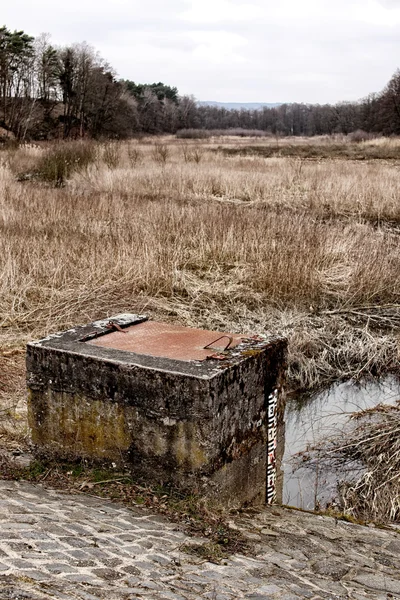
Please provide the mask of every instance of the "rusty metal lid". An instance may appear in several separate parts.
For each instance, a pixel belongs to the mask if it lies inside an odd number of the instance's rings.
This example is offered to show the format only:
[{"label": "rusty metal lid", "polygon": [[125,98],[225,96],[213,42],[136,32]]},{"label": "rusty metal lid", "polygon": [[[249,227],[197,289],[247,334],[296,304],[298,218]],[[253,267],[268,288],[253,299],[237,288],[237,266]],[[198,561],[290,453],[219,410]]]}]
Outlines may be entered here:
[{"label": "rusty metal lid", "polygon": [[242,336],[212,331],[190,328],[168,323],[147,321],[135,324],[121,330],[111,331],[105,335],[88,340],[86,343],[102,347],[116,349],[148,356],[168,358],[183,361],[204,360],[211,355],[224,351],[226,347],[233,348],[242,342]]}]

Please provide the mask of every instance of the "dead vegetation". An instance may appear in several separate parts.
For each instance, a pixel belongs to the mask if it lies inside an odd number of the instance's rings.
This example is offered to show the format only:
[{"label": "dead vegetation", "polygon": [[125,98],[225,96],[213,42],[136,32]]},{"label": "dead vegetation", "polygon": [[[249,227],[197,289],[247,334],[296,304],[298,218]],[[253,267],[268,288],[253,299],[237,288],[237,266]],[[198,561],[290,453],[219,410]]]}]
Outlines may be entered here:
[{"label": "dead vegetation", "polygon": [[382,521],[400,521],[400,406],[391,406],[383,405],[372,410],[363,412],[353,416],[355,425],[347,440],[343,440],[330,450],[330,454],[337,460],[341,458],[344,464],[351,462],[358,461],[364,468],[360,477],[354,481],[343,484],[340,489],[344,512],[365,520]]},{"label": "dead vegetation", "polygon": [[400,146],[396,138],[375,138],[363,131],[356,131],[346,136],[342,135],[330,136],[321,136],[317,138],[304,138],[300,137],[280,139],[271,137],[268,143],[249,143],[242,145],[221,146],[218,150],[227,156],[261,156],[266,158],[273,157],[288,157],[313,160],[324,159],[336,159],[360,161],[371,160],[400,160]]},{"label": "dead vegetation", "polygon": [[303,454],[302,464],[312,466],[318,461],[319,470],[335,471],[342,476],[338,479],[339,509],[345,514],[359,521],[370,521],[383,523],[400,521],[400,403],[394,406],[382,405],[353,414],[344,432],[319,444],[310,451]]},{"label": "dead vegetation", "polygon": [[[308,160],[294,156],[285,157],[242,151],[226,157],[226,150],[245,149],[249,140],[233,138],[181,141],[166,137],[156,141],[148,138],[123,144],[80,143],[76,164],[71,157],[71,146],[28,145],[0,151],[0,343],[2,352],[23,347],[25,340],[122,311],[137,311],[189,325],[245,333],[259,331],[286,334],[289,338],[289,387],[315,389],[339,378],[377,376],[398,368],[398,328],[400,320],[400,251],[399,247],[400,197],[399,165],[398,161]],[[399,140],[377,140],[351,144],[342,139],[342,152],[380,153],[400,153]],[[262,147],[293,147],[294,141],[266,140]],[[41,171],[48,164],[49,177],[17,179],[22,175]],[[331,143],[324,139],[306,142],[319,153]],[[21,394],[24,386],[22,375],[14,376]],[[16,395],[2,374],[4,390]],[[295,141],[300,149],[305,140]]]}]

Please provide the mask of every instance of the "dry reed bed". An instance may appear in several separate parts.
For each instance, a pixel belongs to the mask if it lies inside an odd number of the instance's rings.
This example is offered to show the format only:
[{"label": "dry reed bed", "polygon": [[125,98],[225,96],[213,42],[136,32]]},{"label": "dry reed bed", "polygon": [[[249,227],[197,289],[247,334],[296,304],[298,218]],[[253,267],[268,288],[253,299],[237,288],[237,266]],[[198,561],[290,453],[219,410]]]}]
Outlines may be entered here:
[{"label": "dry reed bed", "polygon": [[164,167],[147,159],[133,169],[126,165],[113,169],[104,169],[101,164],[91,165],[86,172],[74,174],[70,186],[71,193],[80,194],[103,193],[138,201],[168,199],[177,202],[213,200],[231,203],[261,204],[267,209],[310,211],[318,216],[354,217],[375,222],[387,221],[400,223],[400,206],[398,201],[400,189],[399,164],[370,162],[364,163],[326,161],[317,163],[293,159],[276,158],[266,159],[238,157],[234,159],[205,153],[199,164],[183,163],[178,148]]},{"label": "dry reed bed", "polygon": [[56,189],[39,181],[16,182],[16,174],[34,169],[47,149],[35,145],[0,155],[0,342],[3,347],[20,344],[23,340],[122,310],[137,310],[192,325],[247,332],[260,329],[287,334],[290,339],[290,383],[292,387],[315,388],[337,378],[381,373],[397,368],[400,284],[400,256],[398,232],[391,225],[400,221],[398,164],[334,161],[315,163],[289,159],[250,157],[227,158],[210,150],[207,144],[196,144],[198,158],[189,157],[180,143],[146,142],[96,147],[96,160],[84,169],[74,173],[63,188]]},{"label": "dry reed bed", "polygon": [[382,405],[354,413],[345,427],[343,432],[321,443],[316,448],[301,454],[301,465],[306,464],[320,472],[328,471],[338,476],[339,509],[358,520],[386,523],[391,521],[400,522],[400,404],[392,406]]}]

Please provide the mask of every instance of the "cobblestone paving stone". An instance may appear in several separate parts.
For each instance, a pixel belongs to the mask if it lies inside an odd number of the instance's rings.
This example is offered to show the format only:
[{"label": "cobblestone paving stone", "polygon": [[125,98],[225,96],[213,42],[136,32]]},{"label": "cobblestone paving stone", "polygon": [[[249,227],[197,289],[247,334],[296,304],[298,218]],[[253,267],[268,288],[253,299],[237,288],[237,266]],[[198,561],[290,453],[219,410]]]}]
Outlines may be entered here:
[{"label": "cobblestone paving stone", "polygon": [[130,508],[84,495],[65,494],[38,485],[0,480],[0,600],[7,600],[101,600],[137,600],[141,599],[170,600],[206,599],[211,600],[297,600],[301,598],[320,600],[351,598],[355,600],[400,598],[400,531],[393,527],[387,530],[351,524],[333,519],[280,508],[249,512],[231,522],[232,528],[239,528],[255,545],[255,557],[234,555],[219,565],[197,559],[183,551],[184,545],[207,543],[205,539],[193,538],[179,530],[179,526],[141,508]]}]

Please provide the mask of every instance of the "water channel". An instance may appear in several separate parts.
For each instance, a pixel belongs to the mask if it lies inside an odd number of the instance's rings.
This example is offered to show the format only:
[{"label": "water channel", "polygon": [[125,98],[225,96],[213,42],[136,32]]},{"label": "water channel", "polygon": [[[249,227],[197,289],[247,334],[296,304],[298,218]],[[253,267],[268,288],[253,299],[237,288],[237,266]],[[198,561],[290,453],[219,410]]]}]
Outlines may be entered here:
[{"label": "water channel", "polygon": [[346,431],[346,424],[351,414],[381,404],[395,404],[400,398],[400,383],[397,378],[390,376],[378,382],[369,382],[363,385],[350,382],[335,384],[325,391],[308,399],[300,398],[292,398],[287,402],[285,418],[286,425],[285,448],[283,463],[284,479],[283,504],[313,511],[317,504],[322,508],[335,499],[337,492],[337,473],[333,472],[317,473],[315,469],[302,465],[298,458],[298,453],[304,452],[308,447],[317,446],[320,441]]}]

